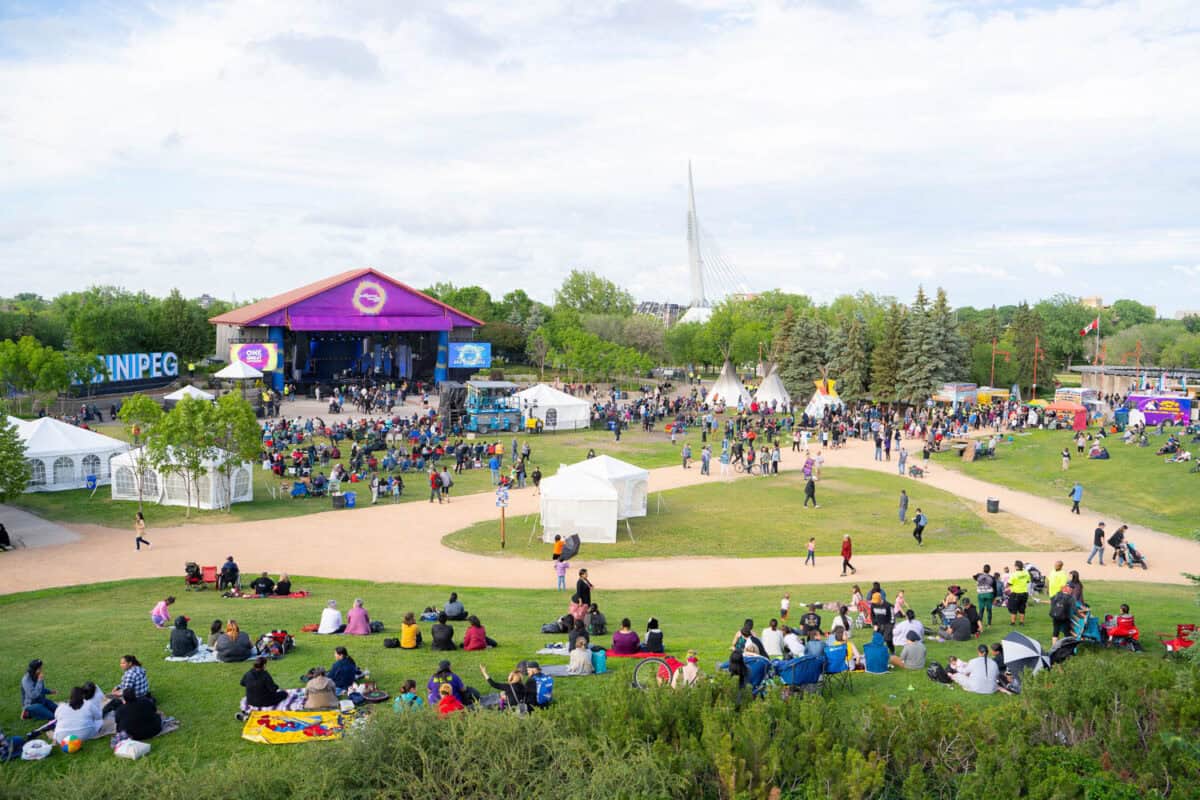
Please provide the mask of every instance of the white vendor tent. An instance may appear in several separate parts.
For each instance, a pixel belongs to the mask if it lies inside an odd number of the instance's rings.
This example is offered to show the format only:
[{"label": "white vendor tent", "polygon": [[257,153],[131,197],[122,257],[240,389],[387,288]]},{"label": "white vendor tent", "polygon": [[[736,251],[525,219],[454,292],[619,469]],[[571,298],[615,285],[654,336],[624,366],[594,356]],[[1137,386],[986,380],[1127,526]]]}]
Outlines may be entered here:
[{"label": "white vendor tent", "polygon": [[543,479],[541,483],[540,510],[544,541],[551,542],[556,534],[566,537],[576,533],[582,542],[615,543],[618,513],[618,492],[605,481],[579,472],[567,472]]},{"label": "white vendor tent", "polygon": [[711,406],[721,404],[730,407],[735,407],[739,405],[748,406],[752,400],[751,396],[737,376],[730,359],[726,359],[719,376],[706,397],[706,403]]},{"label": "white vendor tent", "polygon": [[525,417],[540,419],[543,423],[545,430],[574,430],[588,427],[590,422],[590,404],[586,401],[575,397],[544,384],[537,384],[514,395]]},{"label": "white vendor tent", "polygon": [[56,491],[87,488],[87,476],[95,476],[97,485],[109,483],[109,459],[129,448],[125,442],[48,417],[26,422],[9,416],[9,422],[14,424],[26,450],[26,458],[31,469],[31,475],[26,491]]},{"label": "white vendor tent", "polygon": [[[235,503],[253,501],[253,475],[251,463],[244,462],[235,466],[227,476],[217,469],[225,453],[221,451],[220,457],[204,461],[205,473],[197,477],[191,487],[191,503],[193,507],[204,509],[224,508],[227,501]],[[187,505],[189,496],[185,473],[160,470],[150,466],[147,459],[145,464],[142,501],[167,505]],[[112,483],[112,500],[135,500],[139,498],[136,474],[137,465],[145,458],[144,447],[115,456],[111,461]],[[231,497],[229,491],[231,483],[233,491]]]},{"label": "white vendor tent", "polygon": [[187,397],[190,397],[205,400],[213,400],[215,396],[210,393],[206,392],[191,385],[186,385],[180,389],[164,396],[163,400],[177,402]]},{"label": "white vendor tent", "polygon": [[607,482],[618,492],[618,519],[647,516],[647,506],[649,471],[605,454],[570,465],[561,466],[558,475],[577,474],[589,475]]},{"label": "white vendor tent", "polygon": [[263,373],[255,368],[240,361],[235,361],[214,374],[213,377],[221,379],[238,380],[242,380],[257,379],[263,377]]},{"label": "white vendor tent", "polygon": [[791,409],[791,399],[778,373],[778,366],[773,364],[766,377],[755,393],[755,399],[760,407],[765,406],[770,407],[773,401],[777,410],[786,413]]}]

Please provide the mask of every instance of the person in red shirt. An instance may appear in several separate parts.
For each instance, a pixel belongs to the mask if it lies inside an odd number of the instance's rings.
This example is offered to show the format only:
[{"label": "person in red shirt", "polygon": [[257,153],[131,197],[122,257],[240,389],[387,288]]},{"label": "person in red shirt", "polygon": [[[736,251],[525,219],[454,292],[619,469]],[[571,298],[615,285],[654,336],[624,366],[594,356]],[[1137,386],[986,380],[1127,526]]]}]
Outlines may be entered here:
[{"label": "person in red shirt", "polygon": [[439,690],[440,698],[437,707],[439,715],[446,716],[454,712],[464,710],[465,706],[454,696],[452,685],[445,683],[440,686]]},{"label": "person in red shirt", "polygon": [[440,505],[443,501],[441,490],[441,483],[440,476],[436,469],[431,466],[429,474],[429,483],[431,490],[429,503],[433,503],[435,498]]},{"label": "person in red shirt", "polygon": [[845,534],[843,538],[841,553],[843,559],[842,576],[846,576],[846,570],[849,569],[852,574],[856,574],[856,569],[851,565],[852,551],[852,542],[849,534]]}]

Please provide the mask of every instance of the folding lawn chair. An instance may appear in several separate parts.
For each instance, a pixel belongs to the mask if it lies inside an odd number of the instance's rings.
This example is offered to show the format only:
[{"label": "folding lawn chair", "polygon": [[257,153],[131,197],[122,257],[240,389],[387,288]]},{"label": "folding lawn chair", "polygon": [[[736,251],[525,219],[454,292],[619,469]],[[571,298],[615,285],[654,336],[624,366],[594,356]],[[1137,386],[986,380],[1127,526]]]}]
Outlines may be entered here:
[{"label": "folding lawn chair", "polygon": [[836,688],[844,688],[853,691],[853,684],[851,678],[851,670],[847,662],[848,645],[844,642],[837,645],[827,646],[825,651],[824,676],[822,682],[822,693],[831,692]]},{"label": "folding lawn chair", "polygon": [[218,581],[218,568],[215,566],[201,566],[203,584],[206,588],[211,583],[215,589]]},{"label": "folding lawn chair", "polygon": [[824,666],[823,659],[816,656],[807,655],[801,657],[772,662],[773,669],[781,684],[789,689],[792,693],[820,691],[822,687]]}]

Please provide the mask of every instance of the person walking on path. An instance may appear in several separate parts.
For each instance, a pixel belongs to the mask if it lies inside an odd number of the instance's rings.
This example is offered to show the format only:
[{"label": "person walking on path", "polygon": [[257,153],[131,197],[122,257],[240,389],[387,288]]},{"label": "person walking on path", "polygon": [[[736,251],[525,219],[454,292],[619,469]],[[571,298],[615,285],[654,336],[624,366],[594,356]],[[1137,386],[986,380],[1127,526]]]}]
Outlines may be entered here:
[{"label": "person walking on path", "polygon": [[1071,459],[1070,448],[1064,447],[1061,453],[1061,467],[1062,471],[1067,471],[1069,468]]},{"label": "person walking on path", "polygon": [[907,449],[901,446],[899,450],[898,461],[898,473],[901,477],[905,474],[906,464],[908,456]]},{"label": "person walking on path", "polygon": [[846,576],[846,570],[849,569],[852,574],[856,574],[856,569],[851,565],[852,553],[852,541],[849,534],[845,534],[843,538],[841,553],[843,562],[842,567],[842,577]]},{"label": "person walking on path", "polygon": [[878,462],[883,460],[882,452],[883,450],[883,442],[878,430],[874,436],[874,460]]},{"label": "person walking on path", "polygon": [[900,493],[898,512],[899,520],[901,524],[906,523],[907,514],[909,502],[909,498],[905,490],[902,489]]},{"label": "person walking on path", "polygon": [[807,544],[807,550],[805,562],[805,565],[812,565],[815,569],[815,537],[810,537]]},{"label": "person walking on path", "polygon": [[817,456],[813,459],[812,475],[814,479],[819,481],[821,478],[821,468],[824,463],[823,450],[819,450]]},{"label": "person walking on path", "polygon": [[138,511],[135,516],[135,520],[134,524],[136,537],[135,538],[135,549],[140,551],[141,544],[145,544],[150,549],[151,543],[144,538],[145,528],[145,522],[143,512]]},{"label": "person walking on path", "polygon": [[700,474],[707,476],[710,476],[710,468],[712,451],[710,446],[706,444],[702,449],[701,454],[701,467]]},{"label": "person walking on path", "polygon": [[912,532],[913,537],[919,546],[923,546],[923,533],[927,524],[927,518],[918,506],[914,519],[914,528]]},{"label": "person walking on path", "polygon": [[719,471],[720,476],[730,476],[730,451],[727,449],[723,449],[719,457],[719,462],[720,466]]},{"label": "person walking on path", "polygon": [[540,495],[540,483],[542,478],[542,474],[539,467],[535,466],[531,476],[534,488],[534,495]]},{"label": "person walking on path", "polygon": [[801,434],[800,430],[798,428],[792,430],[792,452],[800,452]]},{"label": "person walking on path", "polygon": [[1071,511],[1076,514],[1080,514],[1080,504],[1083,494],[1083,488],[1080,482],[1076,481],[1073,488],[1069,494],[1069,497],[1073,503]]},{"label": "person walking on path", "polygon": [[429,501],[431,504],[436,499],[439,504],[443,503],[441,488],[441,478],[435,467],[431,467],[429,473],[430,496]]},{"label": "person walking on path", "polygon": [[814,509],[820,507],[815,498],[815,485],[814,478],[810,476],[805,485],[805,493],[804,508],[807,508],[810,501],[812,501]]},{"label": "person walking on path", "polygon": [[1105,529],[1105,523],[1101,520],[1094,532],[1093,546],[1087,560],[1087,564],[1091,564],[1094,557],[1099,556],[1099,563],[1102,567],[1104,564],[1103,556],[1106,542]]},{"label": "person walking on path", "polygon": [[692,451],[689,443],[685,442],[681,451],[682,465],[684,469],[689,469],[689,463],[692,458]]}]

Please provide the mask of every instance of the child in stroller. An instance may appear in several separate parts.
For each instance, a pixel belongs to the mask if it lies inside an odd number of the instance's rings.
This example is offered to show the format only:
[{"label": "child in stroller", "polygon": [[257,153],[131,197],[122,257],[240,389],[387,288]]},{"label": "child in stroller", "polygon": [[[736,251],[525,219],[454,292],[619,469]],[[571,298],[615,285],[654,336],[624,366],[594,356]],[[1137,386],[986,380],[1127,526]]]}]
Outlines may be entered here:
[{"label": "child in stroller", "polygon": [[908,473],[911,477],[916,478],[925,478],[925,470],[918,466],[914,464],[909,467]]},{"label": "child in stroller", "polygon": [[1133,542],[1127,540],[1123,543],[1127,563],[1131,569],[1137,566],[1141,566],[1144,570],[1148,570],[1148,563]]},{"label": "child in stroller", "polygon": [[1030,585],[1031,593],[1045,593],[1047,590],[1047,580],[1039,568],[1030,563],[1026,563],[1026,569],[1030,576]]},{"label": "child in stroller", "polygon": [[931,612],[932,621],[935,629],[947,626],[954,620],[960,603],[960,598],[965,594],[965,590],[959,585],[949,585],[947,589],[947,594],[943,599]]},{"label": "child in stroller", "polygon": [[201,570],[197,563],[188,561],[185,565],[185,584],[188,589],[200,590],[205,588]]}]

